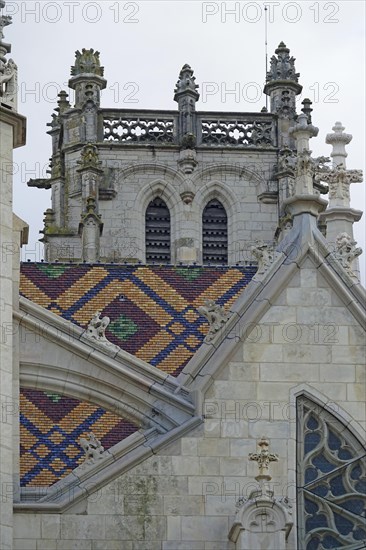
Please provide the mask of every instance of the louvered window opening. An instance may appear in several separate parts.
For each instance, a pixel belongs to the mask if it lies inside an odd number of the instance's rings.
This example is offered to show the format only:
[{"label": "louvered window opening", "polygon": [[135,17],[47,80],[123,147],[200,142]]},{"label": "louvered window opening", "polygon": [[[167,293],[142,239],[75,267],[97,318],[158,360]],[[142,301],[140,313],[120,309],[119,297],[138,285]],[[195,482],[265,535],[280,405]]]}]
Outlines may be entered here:
[{"label": "louvered window opening", "polygon": [[146,236],[146,263],[152,263],[156,262],[166,264],[170,263],[171,259],[171,253],[170,242],[171,238],[170,231],[170,215],[169,210],[163,200],[159,198],[156,198],[150,202],[146,211],[146,220],[145,224]]},{"label": "louvered window opening", "polygon": [[203,264],[227,264],[228,258],[227,216],[225,209],[221,203],[217,200],[212,200],[207,205],[203,213]]}]

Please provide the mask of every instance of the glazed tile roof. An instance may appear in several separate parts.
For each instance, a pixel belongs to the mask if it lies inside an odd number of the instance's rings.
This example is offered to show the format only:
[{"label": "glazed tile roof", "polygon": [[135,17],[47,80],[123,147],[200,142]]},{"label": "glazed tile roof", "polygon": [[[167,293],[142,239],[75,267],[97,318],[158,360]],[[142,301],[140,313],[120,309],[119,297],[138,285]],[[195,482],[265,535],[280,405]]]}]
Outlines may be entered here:
[{"label": "glazed tile roof", "polygon": [[83,328],[87,326],[96,311],[101,311],[102,315],[110,317],[111,321],[106,332],[107,338],[124,350],[174,376],[178,375],[200,346],[208,330],[207,320],[196,311],[208,298],[229,309],[254,275],[256,267],[189,267],[153,266],[90,265],[27,263],[21,266],[20,292],[25,297]]},{"label": "glazed tile roof", "polygon": [[139,428],[115,415],[101,408],[91,404],[57,394],[27,389],[22,389],[20,395],[20,470],[21,486],[50,486],[67,475],[76,467],[83,462],[85,455],[79,444],[80,437],[84,437],[91,431],[99,438],[105,449],[109,448],[139,429]]},{"label": "glazed tile roof", "polygon": [[[196,310],[207,298],[229,308],[250,281],[256,271],[255,267],[199,267],[92,265],[69,265],[34,263],[26,263],[21,266],[20,292],[25,297],[85,329],[94,314],[98,310],[112,319],[105,334],[108,339],[130,353],[171,374],[177,376],[202,343],[208,329],[207,321]],[[123,419],[91,404],[57,394],[24,389],[20,393],[20,451],[21,485],[47,487],[69,474],[83,459],[84,454],[79,444],[80,437],[84,437],[92,430],[107,449],[139,429]]]}]

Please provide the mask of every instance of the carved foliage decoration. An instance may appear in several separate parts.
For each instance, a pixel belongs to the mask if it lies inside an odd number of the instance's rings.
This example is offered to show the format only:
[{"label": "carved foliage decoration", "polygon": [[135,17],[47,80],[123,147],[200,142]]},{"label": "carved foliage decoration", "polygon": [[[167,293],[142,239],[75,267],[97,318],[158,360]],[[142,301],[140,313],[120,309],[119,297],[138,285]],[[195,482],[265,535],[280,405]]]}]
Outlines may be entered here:
[{"label": "carved foliage decoration", "polygon": [[83,48],[81,53],[79,50],[75,52],[75,65],[71,67],[71,75],[75,76],[81,74],[94,74],[102,77],[104,73],[104,67],[101,67],[99,58],[100,52],[96,51],[93,49],[87,49]]},{"label": "carved foliage decoration", "polygon": [[355,273],[353,272],[352,265],[355,259],[362,254],[362,249],[356,246],[357,242],[353,240],[351,236],[344,232],[337,236],[335,245],[336,249],[335,248],[334,256],[340,263],[351,277],[356,277]]},{"label": "carved foliage decoration", "polygon": [[267,74],[267,81],[280,80],[290,80],[298,83],[299,75],[296,71],[294,61],[295,63],[295,58],[289,55],[290,51],[283,42],[281,42],[275,52],[277,55],[272,56],[270,60],[270,69]]},{"label": "carved foliage decoration", "polygon": [[298,494],[299,550],[319,550],[327,548],[361,548],[366,542],[366,450],[347,428],[331,414],[304,397],[298,400],[297,410],[298,422],[298,472],[297,476]]}]

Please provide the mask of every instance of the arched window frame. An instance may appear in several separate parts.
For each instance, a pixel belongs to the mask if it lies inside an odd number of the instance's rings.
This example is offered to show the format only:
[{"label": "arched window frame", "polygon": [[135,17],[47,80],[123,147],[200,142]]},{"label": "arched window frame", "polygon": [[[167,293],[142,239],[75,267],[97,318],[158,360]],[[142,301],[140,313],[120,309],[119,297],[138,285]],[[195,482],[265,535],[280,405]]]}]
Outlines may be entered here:
[{"label": "arched window frame", "polygon": [[[324,548],[340,548],[355,549],[362,548],[366,541],[366,527],[362,533],[365,517],[354,512],[363,504],[366,511],[366,486],[358,479],[366,474],[366,450],[354,432],[350,430],[338,415],[333,414],[330,408],[316,402],[303,394],[299,394],[296,401],[297,427],[297,504],[298,546],[299,550],[310,550]],[[313,428],[308,426],[309,418],[313,423]],[[321,546],[319,541],[323,541],[329,546]],[[315,479],[308,479],[312,474]]]}]

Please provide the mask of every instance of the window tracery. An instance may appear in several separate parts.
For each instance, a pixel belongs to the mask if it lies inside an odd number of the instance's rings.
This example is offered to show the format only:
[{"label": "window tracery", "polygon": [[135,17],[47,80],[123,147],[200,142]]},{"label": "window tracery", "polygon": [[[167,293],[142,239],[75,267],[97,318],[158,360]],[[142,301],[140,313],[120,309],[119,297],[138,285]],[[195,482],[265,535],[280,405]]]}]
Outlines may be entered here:
[{"label": "window tracery", "polygon": [[346,426],[341,423],[337,418],[305,397],[301,397],[298,401],[297,411],[298,419],[298,471],[297,475],[299,542],[299,548],[305,550],[316,550],[342,548],[353,549],[364,548],[366,541],[366,450]]}]

